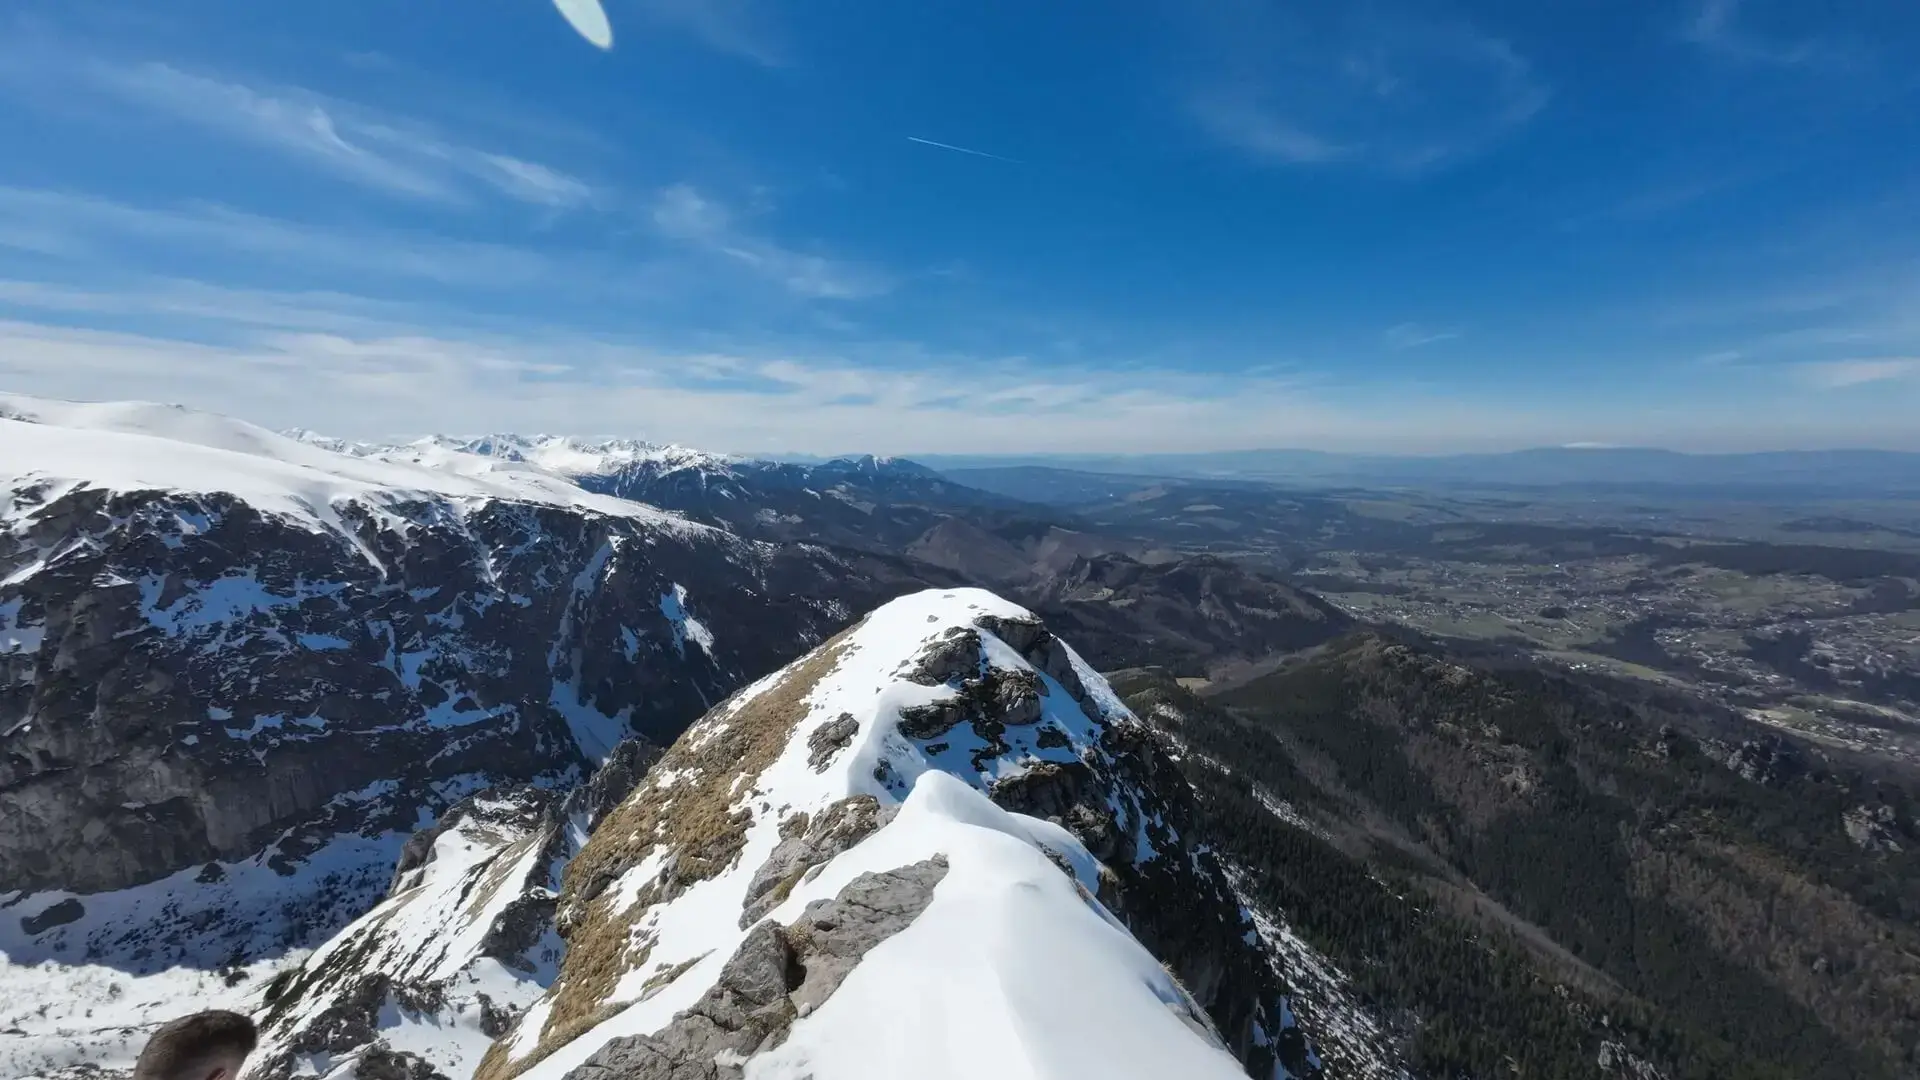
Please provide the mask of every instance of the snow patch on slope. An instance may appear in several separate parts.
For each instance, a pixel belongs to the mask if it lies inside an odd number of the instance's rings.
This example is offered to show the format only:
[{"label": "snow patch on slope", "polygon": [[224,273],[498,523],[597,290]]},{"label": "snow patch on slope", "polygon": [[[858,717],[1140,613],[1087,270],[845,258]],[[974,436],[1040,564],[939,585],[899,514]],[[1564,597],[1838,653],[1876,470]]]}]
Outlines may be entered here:
[{"label": "snow patch on slope", "polygon": [[683,585],[675,583],[670,591],[661,594],[659,606],[662,614],[672,626],[675,648],[684,654],[686,642],[691,641],[704,652],[711,655],[715,639],[710,630],[688,610],[687,603],[688,592]]},{"label": "snow patch on slope", "polygon": [[[338,836],[297,865],[286,865],[273,850],[243,861],[187,870],[157,882],[117,892],[76,896],[62,892],[0,895],[0,1075],[27,1078],[54,1075],[85,1066],[128,1070],[152,1029],[187,1010],[220,1007],[246,1010],[272,975],[298,961],[325,933],[377,899],[406,834],[394,832],[372,837]],[[83,912],[75,921],[33,934],[22,920],[61,916],[61,905]],[[259,958],[241,968],[228,965],[235,954]]]},{"label": "snow patch on slope", "polygon": [[[333,798],[325,809],[337,820],[386,819],[400,827],[291,831],[249,858],[208,863],[129,889],[95,893],[0,891],[0,1076],[24,1078],[87,1076],[100,1069],[127,1071],[153,1029],[184,1012],[210,1007],[250,1011],[273,977],[297,964],[332,932],[369,909],[389,886],[396,857],[413,831],[431,822],[426,810],[403,810],[419,801],[388,779]],[[466,797],[487,782],[479,774],[459,774],[433,782],[431,795],[443,804]]]},{"label": "snow patch on slope", "polygon": [[44,636],[44,627],[24,625],[22,621],[23,602],[20,598],[0,603],[0,655],[37,653]]},{"label": "snow patch on slope", "polygon": [[[385,899],[314,952],[264,994],[263,1042],[250,1063],[253,1077],[325,1075],[356,1059],[375,1040],[395,1050],[416,1054],[453,1080],[467,1080],[493,1039],[486,1029],[523,1010],[551,981],[564,945],[544,921],[530,921],[523,941],[503,941],[518,908],[550,904],[557,867],[571,852],[566,825],[557,815],[558,796],[529,787],[477,797],[452,812],[416,864],[402,869]],[[385,980],[366,1044],[337,1052],[315,1051],[310,1044],[331,1010],[338,1012],[369,979]]]},{"label": "snow patch on slope", "polygon": [[[1351,976],[1295,932],[1284,919],[1247,902],[1247,908],[1263,946],[1285,972],[1299,993],[1288,1004],[1289,1016],[1296,1005],[1331,1057],[1336,1076],[1350,1076],[1358,1080],[1412,1080],[1412,1075],[1398,1064],[1397,1037],[1376,1017],[1353,984]],[[1237,891],[1247,896],[1244,871],[1228,866]]]}]

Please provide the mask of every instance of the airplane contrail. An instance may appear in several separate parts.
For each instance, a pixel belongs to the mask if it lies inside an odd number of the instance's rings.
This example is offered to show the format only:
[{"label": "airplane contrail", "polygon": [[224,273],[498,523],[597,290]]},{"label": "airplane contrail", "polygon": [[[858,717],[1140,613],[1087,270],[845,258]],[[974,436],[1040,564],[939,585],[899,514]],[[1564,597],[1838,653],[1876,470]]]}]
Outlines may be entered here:
[{"label": "airplane contrail", "polygon": [[928,139],[911,136],[907,136],[907,141],[919,144],[975,156],[1016,164],[1025,164],[1018,160],[987,152]]}]

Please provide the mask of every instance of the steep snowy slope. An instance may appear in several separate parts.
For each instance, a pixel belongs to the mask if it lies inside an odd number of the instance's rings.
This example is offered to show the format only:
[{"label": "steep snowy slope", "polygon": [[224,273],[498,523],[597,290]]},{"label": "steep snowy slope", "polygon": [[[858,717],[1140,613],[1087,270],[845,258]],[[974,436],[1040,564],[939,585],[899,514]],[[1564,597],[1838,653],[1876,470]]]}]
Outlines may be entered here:
[{"label": "steep snowy slope", "polygon": [[566,872],[557,921],[568,950],[555,984],[488,1053],[480,1078],[740,1077],[863,1080],[867,1077],[1218,1077],[1314,1073],[1252,919],[1206,846],[1182,836],[1193,805],[1176,767],[1094,672],[1025,610],[980,590],[927,591],[889,603],[799,661],[737,693],[686,732],[636,790],[599,828]]},{"label": "steep snowy slope", "polygon": [[264,1038],[248,1070],[255,1078],[281,1078],[309,1072],[346,1076],[424,1066],[450,1076],[469,1076],[490,1043],[550,984],[563,948],[552,927],[561,870],[604,816],[630,792],[658,752],[635,740],[622,743],[587,783],[564,795],[530,785],[495,789],[459,803],[407,843],[386,898],[295,967],[282,972],[256,996]]},{"label": "steep snowy slope", "polygon": [[[832,555],[814,547],[757,543],[635,503],[583,491],[550,471],[506,461],[471,470],[428,468],[342,455],[231,420],[159,405],[88,405],[3,398],[0,415],[0,1002],[13,1002],[49,980],[130,1001],[177,973],[241,970],[249,979],[291,960],[378,901],[405,838],[459,798],[500,783],[570,784],[628,733],[662,744],[741,683],[802,653],[875,603],[926,582],[883,560]],[[82,1028],[100,998],[47,1001]],[[52,978],[45,966],[112,972],[99,980]],[[0,1061],[23,1037],[0,1023]]]}]

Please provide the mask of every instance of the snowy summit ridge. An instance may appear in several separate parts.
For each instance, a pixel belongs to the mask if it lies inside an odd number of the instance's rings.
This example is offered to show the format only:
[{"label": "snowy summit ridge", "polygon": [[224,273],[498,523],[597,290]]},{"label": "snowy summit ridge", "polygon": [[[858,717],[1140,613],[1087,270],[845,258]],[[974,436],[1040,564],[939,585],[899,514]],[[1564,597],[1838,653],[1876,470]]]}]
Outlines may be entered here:
[{"label": "snowy summit ridge", "polygon": [[800,660],[737,693],[693,726],[595,833],[566,871],[556,921],[568,951],[553,985],[492,1048],[476,1075],[484,1080],[733,1077],[850,1080],[885,1077],[1192,1078],[1273,1075],[1284,1009],[1247,915],[1210,854],[1181,840],[1179,774],[1097,674],[1025,610],[980,589],[931,590],[891,602]]}]

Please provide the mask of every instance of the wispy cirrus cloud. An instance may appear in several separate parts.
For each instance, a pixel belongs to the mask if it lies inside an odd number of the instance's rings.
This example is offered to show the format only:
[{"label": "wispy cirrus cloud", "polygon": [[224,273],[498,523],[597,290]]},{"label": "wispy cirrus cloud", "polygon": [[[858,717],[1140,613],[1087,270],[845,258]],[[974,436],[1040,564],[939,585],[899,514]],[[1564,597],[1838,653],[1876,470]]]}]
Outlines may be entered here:
[{"label": "wispy cirrus cloud", "polygon": [[1393,325],[1383,332],[1383,339],[1388,348],[1399,350],[1411,349],[1459,338],[1462,332],[1456,330],[1438,329],[1411,322]]},{"label": "wispy cirrus cloud", "polygon": [[148,254],[164,262],[184,251],[206,258],[243,261],[257,270],[294,268],[317,276],[336,275],[352,281],[408,279],[464,287],[512,288],[551,279],[559,269],[549,255],[523,248],[400,231],[316,226],[206,203],[165,206],[136,204],[64,191],[0,187],[0,249],[61,259],[86,267],[138,269]]},{"label": "wispy cirrus cloud", "polygon": [[426,119],[355,102],[302,87],[166,62],[113,57],[68,39],[16,27],[12,39],[0,40],[0,88],[17,96],[22,106],[42,110],[80,109],[82,116],[134,117],[144,126],[160,121],[272,154],[374,191],[410,200],[457,204],[498,198],[553,211],[591,206],[601,194],[594,185],[563,168],[458,137]]},{"label": "wispy cirrus cloud", "polygon": [[[1751,401],[1691,402],[1641,413],[1596,413],[1571,404],[1528,404],[1397,381],[1383,393],[1362,397],[1274,372],[1206,372],[1145,362],[1056,362],[1041,367],[1022,356],[955,354],[912,342],[874,340],[837,346],[799,338],[740,339],[678,346],[660,344],[644,332],[588,333],[540,322],[483,321],[438,309],[340,293],[286,292],[157,279],[125,289],[63,288],[0,281],[0,388],[57,397],[115,396],[181,402],[279,427],[300,426],[356,437],[391,438],[430,431],[549,430],[640,436],[732,451],[891,452],[1194,450],[1285,445],[1377,450],[1493,449],[1581,441],[1721,449],[1872,442],[1920,447],[1899,394],[1831,399],[1845,406],[1816,407],[1802,391],[1793,408],[1773,408],[1764,431],[1755,431]],[[1912,378],[1883,366],[1835,373],[1834,378]],[[129,318],[168,315],[163,325],[133,325]],[[63,316],[76,312],[97,316],[78,327]]]},{"label": "wispy cirrus cloud", "polygon": [[310,163],[355,183],[397,195],[448,202],[461,202],[483,192],[543,207],[568,208],[585,205],[595,197],[592,185],[558,168],[456,141],[422,121],[375,110],[297,87],[252,84],[156,62],[119,65],[92,60],[76,70],[84,86],[119,99],[119,103]]},{"label": "wispy cirrus cloud", "polygon": [[849,300],[881,295],[891,290],[892,282],[880,272],[854,263],[794,250],[739,227],[730,208],[691,184],[671,185],[656,194],[651,207],[652,222],[664,235],[735,264],[778,283],[795,295],[816,299]]},{"label": "wispy cirrus cloud", "polygon": [[1469,24],[1352,5],[1277,7],[1227,2],[1183,12],[1200,39],[1208,70],[1189,76],[1185,100],[1188,115],[1207,136],[1256,159],[1290,165],[1348,165],[1417,173],[1467,158],[1534,119],[1551,97],[1529,62],[1508,43]]},{"label": "wispy cirrus cloud", "polygon": [[1897,381],[1920,381],[1920,357],[1891,357],[1881,358],[1851,359],[1808,363],[1801,366],[1801,370],[1810,382],[1823,388],[1840,389]]},{"label": "wispy cirrus cloud", "polygon": [[[1416,395],[1360,407],[1317,401],[1281,380],[1197,377],[1192,371],[1057,367],[1042,374],[1014,359],[920,354],[912,349],[880,365],[787,342],[723,351],[675,351],[617,338],[481,332],[450,325],[412,327],[332,323],[333,303],[285,328],[254,320],[209,337],[80,328],[0,315],[0,387],[42,396],[87,397],[110,385],[116,396],[180,402],[278,427],[306,427],[354,437],[396,437],[431,431],[544,430],[633,435],[732,451],[877,452],[962,452],[988,445],[1008,451],[1195,449],[1269,444],[1276,434],[1311,443],[1417,446],[1430,439],[1446,443],[1495,431],[1530,442],[1553,428],[1503,409],[1456,403],[1441,408]],[[264,314],[285,298],[241,297],[242,309]]]},{"label": "wispy cirrus cloud", "polygon": [[635,0],[631,7],[652,24],[687,33],[715,51],[768,68],[784,67],[790,62],[789,51],[771,15],[755,0]]},{"label": "wispy cirrus cloud", "polygon": [[1355,153],[1355,146],[1335,143],[1275,114],[1269,105],[1262,102],[1258,91],[1242,86],[1208,91],[1196,96],[1191,104],[1193,116],[1204,131],[1218,140],[1261,159],[1294,164],[1320,164],[1339,160]]},{"label": "wispy cirrus cloud", "polygon": [[[1863,59],[1862,50],[1855,44],[1815,31],[1803,31],[1797,34],[1769,34],[1753,27],[1754,14],[1745,0],[1695,0],[1680,33],[1683,39],[1712,53],[1741,62],[1783,67],[1845,68]],[[1824,10],[1825,5],[1778,5],[1788,11]]]}]

